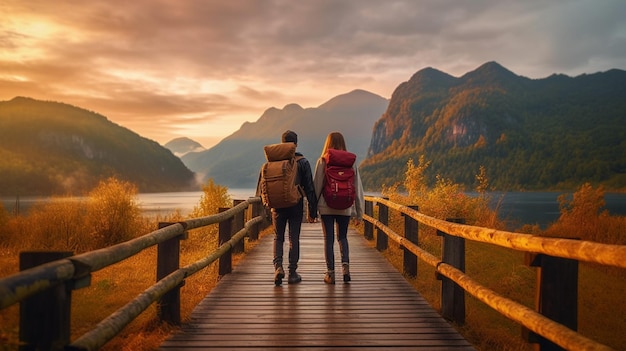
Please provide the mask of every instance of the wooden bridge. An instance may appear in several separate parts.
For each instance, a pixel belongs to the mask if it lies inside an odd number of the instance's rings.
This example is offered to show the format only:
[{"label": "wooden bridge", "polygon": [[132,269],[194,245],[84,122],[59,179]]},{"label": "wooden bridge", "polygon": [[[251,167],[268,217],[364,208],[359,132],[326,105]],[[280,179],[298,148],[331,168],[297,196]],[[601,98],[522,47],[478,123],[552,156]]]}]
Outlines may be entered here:
[{"label": "wooden bridge", "polygon": [[[219,260],[220,283],[194,311],[189,324],[185,324],[160,347],[164,350],[194,348],[238,350],[251,348],[386,349],[473,350],[472,346],[456,333],[448,321],[463,325],[465,317],[465,294],[470,295],[526,329],[530,338],[545,350],[614,350],[577,332],[577,293],[578,262],[583,261],[611,267],[626,268],[626,245],[611,245],[577,240],[541,237],[455,223],[426,216],[414,207],[397,204],[382,198],[366,197],[364,237],[351,232],[351,269],[354,280],[348,284],[325,285],[321,279],[324,271],[320,225],[303,225],[301,271],[304,281],[299,284],[274,287],[271,266],[271,236],[265,237],[234,271],[231,267],[231,252],[243,249],[243,237],[257,241],[260,229],[267,223],[258,197],[234,202],[233,207],[215,215],[166,224],[160,229],[123,243],[73,256],[69,253],[54,253],[21,265],[22,272],[0,279],[0,309],[20,303],[19,332],[24,349],[51,350],[98,350],[148,308],[156,302],[158,317],[165,322],[180,324],[180,289],[186,279]],[[71,290],[90,286],[90,274],[158,245],[156,283],[74,341],[70,340]],[[482,286],[465,273],[465,239],[526,252],[531,259],[528,263],[537,267],[536,308],[532,309]],[[418,259],[433,267],[441,283],[441,316],[427,304],[392,266],[377,251],[386,251],[388,240],[395,241],[403,251],[403,272],[415,277]],[[193,229],[219,224],[219,247],[205,257],[184,267],[179,267],[180,241]],[[418,222],[420,227],[434,228],[442,238],[441,258],[418,246]],[[389,222],[389,210],[395,211],[395,218],[404,217],[404,224],[395,232]],[[375,242],[375,250],[367,241]]]},{"label": "wooden bridge", "polygon": [[398,271],[356,232],[349,234],[352,282],[345,284],[339,279],[335,286],[323,283],[323,273],[325,269],[321,223],[303,225],[301,236],[301,260],[298,269],[304,280],[298,284],[284,284],[279,287],[274,287],[272,262],[273,236],[265,236],[261,241],[230,274],[226,275],[192,314],[190,323],[183,325],[182,329],[162,344],[161,350],[196,350],[297,349],[352,350],[364,348],[371,350],[475,350],[472,346],[415,291]]}]

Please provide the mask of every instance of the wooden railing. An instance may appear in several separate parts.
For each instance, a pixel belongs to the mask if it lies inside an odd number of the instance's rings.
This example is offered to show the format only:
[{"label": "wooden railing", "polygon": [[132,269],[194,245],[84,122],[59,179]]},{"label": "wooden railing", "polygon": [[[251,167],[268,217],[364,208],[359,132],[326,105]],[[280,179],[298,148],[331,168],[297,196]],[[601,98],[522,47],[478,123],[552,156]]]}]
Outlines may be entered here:
[{"label": "wooden railing", "polygon": [[[243,237],[248,236],[250,240],[256,240],[260,231],[268,224],[260,198],[256,197],[245,200],[235,200],[234,207],[221,209],[218,214],[175,223],[161,223],[159,229],[134,239],[109,247],[73,256],[69,253],[22,253],[19,273],[0,279],[0,310],[20,302],[20,348],[31,350],[96,350],[117,335],[120,331],[153,303],[157,302],[157,314],[161,320],[176,324],[180,322],[180,289],[185,279],[219,260],[219,275],[231,273],[231,252],[243,251]],[[154,245],[158,245],[157,270],[157,282],[124,306],[103,320],[92,330],[70,343],[70,310],[72,290],[89,286],[92,273],[135,255]],[[217,249],[202,259],[179,269],[179,241],[185,238],[188,230],[209,226],[219,223],[219,243]],[[249,219],[245,221],[247,211]]]},{"label": "wooden railing", "polygon": [[[38,349],[96,350],[117,335],[120,331],[153,303],[157,302],[157,313],[160,319],[175,324],[180,322],[180,288],[186,279],[219,259],[219,275],[229,274],[231,268],[230,253],[243,250],[243,238],[247,235],[252,240],[256,239],[261,228],[268,224],[259,198],[251,198],[245,201],[237,200],[234,207],[215,215],[174,223],[162,223],[159,229],[135,239],[113,246],[73,256],[69,253],[46,254],[43,258],[24,253],[25,265],[20,273],[0,279],[0,310],[20,302],[20,338],[25,348]],[[530,332],[542,346],[557,345],[568,350],[613,350],[607,346],[590,339],[576,332],[577,304],[576,286],[579,261],[596,263],[607,266],[626,268],[626,246],[610,245],[578,240],[541,237],[467,225],[436,219],[419,212],[416,207],[397,204],[382,198],[366,196],[364,236],[371,240],[376,239],[376,247],[381,251],[386,250],[389,238],[398,243],[404,250],[404,272],[412,276],[417,276],[417,258],[434,267],[442,282],[441,313],[445,318],[463,325],[465,317],[465,293],[469,293],[507,318],[520,324]],[[92,273],[119,262],[155,245],[158,245],[157,270],[157,282],[124,306],[103,320],[93,329],[71,343],[69,338],[71,290],[89,286]],[[529,253],[529,264],[540,266],[538,282],[550,282],[554,275],[559,275],[558,284],[538,284],[538,309],[532,309],[505,297],[481,285],[465,274],[464,249],[466,239]],[[188,230],[218,224],[220,228],[219,248],[202,259],[179,269],[179,241],[185,238]],[[436,229],[443,238],[442,258],[437,257],[418,246],[418,223]],[[396,210],[404,216],[404,235],[397,234],[388,225],[389,209]],[[378,218],[374,218],[374,203],[378,206]],[[249,207],[251,213],[245,221],[244,213]]]},{"label": "wooden railing", "polygon": [[[577,320],[577,278],[579,261],[590,262],[608,266],[626,268],[626,245],[612,245],[569,239],[541,237],[461,224],[462,220],[456,219],[445,221],[427,216],[417,210],[417,206],[404,206],[379,197],[366,196],[364,236],[370,240],[374,240],[374,228],[376,228],[376,246],[379,251],[387,250],[389,238],[399,244],[404,251],[403,270],[407,275],[417,276],[417,257],[432,266],[442,281],[441,294],[441,312],[444,318],[463,325],[465,317],[464,291],[470,294],[507,318],[516,322],[529,331],[529,340],[548,350],[563,348],[569,350],[614,350],[609,347],[588,338],[576,332]],[[529,264],[542,267],[538,271],[537,309],[532,309],[505,297],[479,284],[465,273],[465,239],[526,252]],[[437,257],[418,246],[418,223],[435,228],[442,237],[442,258]],[[390,207],[405,216],[404,235],[397,234],[388,225]],[[374,203],[378,206],[378,219],[374,218]]]}]

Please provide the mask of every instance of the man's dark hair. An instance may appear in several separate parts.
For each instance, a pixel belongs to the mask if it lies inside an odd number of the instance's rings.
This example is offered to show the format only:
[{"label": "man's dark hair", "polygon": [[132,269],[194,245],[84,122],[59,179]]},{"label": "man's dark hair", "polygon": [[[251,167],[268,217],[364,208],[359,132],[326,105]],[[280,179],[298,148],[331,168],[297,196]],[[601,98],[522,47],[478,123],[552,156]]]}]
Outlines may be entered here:
[{"label": "man's dark hair", "polygon": [[298,137],[296,133],[290,130],[286,130],[282,135],[282,141],[283,143],[290,142],[297,144],[297,141]]}]

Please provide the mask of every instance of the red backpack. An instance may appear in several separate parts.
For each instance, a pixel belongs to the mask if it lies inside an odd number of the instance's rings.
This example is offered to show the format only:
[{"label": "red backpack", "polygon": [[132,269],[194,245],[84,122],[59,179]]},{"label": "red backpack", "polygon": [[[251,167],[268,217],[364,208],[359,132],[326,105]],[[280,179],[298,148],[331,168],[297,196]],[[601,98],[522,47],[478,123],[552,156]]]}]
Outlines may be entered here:
[{"label": "red backpack", "polygon": [[328,149],[324,157],[326,163],[325,170],[325,181],[322,193],[328,207],[335,209],[347,209],[353,205],[356,197],[355,180],[355,173],[353,167],[357,155],[347,151],[332,149]]}]

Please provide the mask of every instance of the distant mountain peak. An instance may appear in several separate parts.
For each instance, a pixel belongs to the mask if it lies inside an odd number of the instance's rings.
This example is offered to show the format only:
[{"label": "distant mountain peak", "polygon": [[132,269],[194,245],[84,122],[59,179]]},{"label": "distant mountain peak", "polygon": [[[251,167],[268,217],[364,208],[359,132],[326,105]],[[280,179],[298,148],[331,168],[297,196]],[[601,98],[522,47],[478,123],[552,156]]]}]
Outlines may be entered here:
[{"label": "distant mountain peak", "polygon": [[21,96],[17,96],[10,100],[10,101],[14,102],[27,101],[36,101],[35,99],[28,97]]},{"label": "distant mountain peak", "polygon": [[477,68],[475,71],[480,71],[487,72],[492,71],[507,72],[512,73],[512,72],[501,65],[499,63],[495,61],[488,61]]},{"label": "distant mountain peak", "polygon": [[358,89],[335,97],[318,107],[303,108],[296,104],[290,104],[281,109],[273,108],[267,109],[257,121],[244,123],[241,128],[212,147],[200,153],[190,153],[181,159],[187,166],[205,179],[211,178],[217,183],[231,187],[255,187],[258,180],[258,172],[265,159],[263,149],[264,145],[280,142],[282,133],[289,128],[298,134],[298,151],[304,153],[313,167],[323,147],[323,144],[329,132],[337,131],[343,134],[350,151],[356,153],[358,162],[365,158],[374,122],[382,115],[388,104],[388,100],[375,94]]},{"label": "distant mountain peak", "polygon": [[200,143],[187,137],[180,137],[172,140],[166,143],[164,147],[168,149],[177,156],[181,157],[190,152],[198,152],[206,150]]},{"label": "distant mountain peak", "polygon": [[344,94],[342,94],[332,98],[318,107],[319,109],[324,110],[333,110],[345,108],[352,108],[356,106],[360,105],[366,102],[368,103],[372,103],[372,101],[388,101],[383,97],[378,95],[364,90],[356,89]]},{"label": "distant mountain peak", "polygon": [[415,78],[424,77],[432,77],[445,76],[449,76],[449,74],[429,66],[422,69],[418,71],[413,75],[411,79]]},{"label": "distant mountain peak", "polygon": [[447,88],[457,83],[457,78],[431,67],[427,67],[418,71],[411,77],[409,81],[402,84],[398,89],[401,90],[408,89],[418,91],[431,91],[440,88]]},{"label": "distant mountain peak", "polygon": [[296,113],[302,111],[303,109],[301,106],[295,103],[291,103],[284,106],[283,111],[287,113]]},{"label": "distant mountain peak", "polygon": [[199,142],[198,142],[187,137],[180,137],[173,139],[165,144],[167,145],[171,145],[188,144],[192,144],[195,146],[203,147],[202,146]]},{"label": "distant mountain peak", "polygon": [[465,80],[476,79],[487,80],[492,79],[512,79],[519,78],[519,76],[504,67],[498,63],[494,61],[490,61],[483,64],[473,71],[467,73],[460,78]]}]

